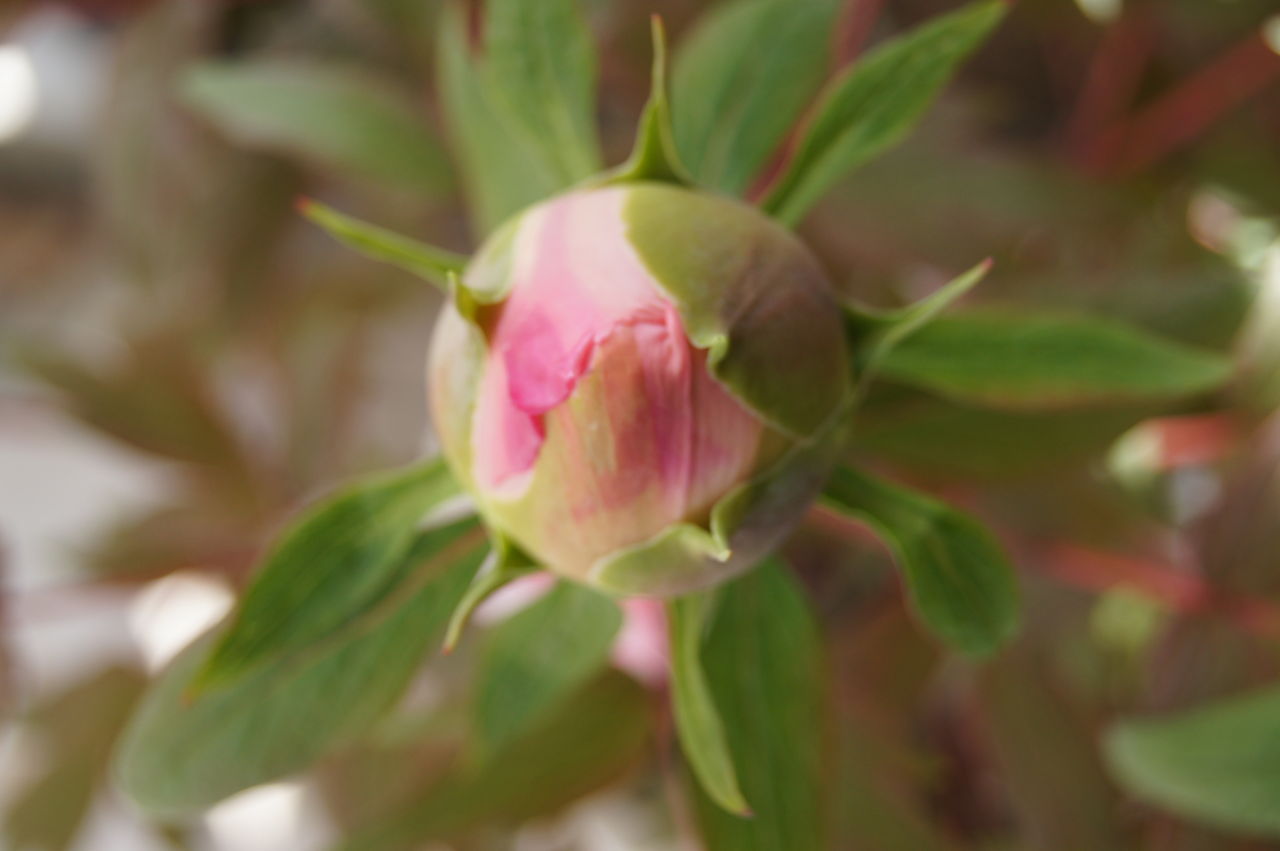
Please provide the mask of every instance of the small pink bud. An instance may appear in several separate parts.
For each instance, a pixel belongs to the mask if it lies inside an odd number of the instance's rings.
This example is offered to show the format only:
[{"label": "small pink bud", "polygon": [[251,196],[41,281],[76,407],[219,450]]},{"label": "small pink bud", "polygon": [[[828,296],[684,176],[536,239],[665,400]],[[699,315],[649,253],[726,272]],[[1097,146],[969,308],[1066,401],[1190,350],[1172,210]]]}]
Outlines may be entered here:
[{"label": "small pink bud", "polygon": [[[637,187],[617,187],[571,193],[527,210],[492,239],[469,268],[464,283],[480,305],[469,320],[455,309],[446,311],[432,350],[432,406],[447,455],[473,491],[488,520],[556,572],[587,581],[614,553],[646,544],[679,523],[706,525],[716,503],[778,458],[786,442],[765,415],[711,368],[709,346],[698,347],[686,325],[689,297],[653,273],[637,241],[630,213]],[[692,579],[642,591],[669,592],[707,581]],[[816,273],[807,256],[800,257],[800,282]],[[699,284],[709,296],[721,282],[709,280]],[[698,198],[691,192],[661,188],[658,192]],[[714,199],[737,214],[746,207]],[[748,240],[741,249],[748,253],[759,246]]]}]

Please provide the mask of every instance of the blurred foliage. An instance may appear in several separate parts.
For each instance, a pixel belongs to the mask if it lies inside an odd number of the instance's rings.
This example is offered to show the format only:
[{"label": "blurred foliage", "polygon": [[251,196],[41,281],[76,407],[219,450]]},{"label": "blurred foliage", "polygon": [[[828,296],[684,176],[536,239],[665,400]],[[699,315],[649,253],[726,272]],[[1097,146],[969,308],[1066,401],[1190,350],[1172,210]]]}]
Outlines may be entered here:
[{"label": "blurred foliage", "polygon": [[[786,551],[805,585],[765,570],[731,587],[704,640],[704,660],[755,647],[711,677],[733,746],[755,741],[765,758],[741,774],[744,795],[757,812],[754,836],[704,799],[674,805],[686,780],[668,718],[648,688],[605,665],[614,613],[528,609],[522,618],[587,619],[594,641],[530,641],[516,618],[490,630],[420,676],[434,701],[408,701],[373,730],[324,710],[335,688],[366,692],[370,717],[410,680],[449,612],[427,596],[403,598],[339,644],[235,685],[279,706],[278,725],[254,730],[222,709],[226,693],[183,694],[207,641],[166,674],[136,724],[156,724],[170,748],[163,767],[134,762],[125,784],[184,810],[322,758],[312,773],[338,833],[350,849],[416,848],[438,839],[466,849],[515,848],[518,836],[604,788],[654,817],[656,844],[699,834],[708,848],[1233,850],[1277,848],[1280,770],[1268,756],[1280,732],[1271,688],[1280,675],[1280,439],[1276,306],[1280,277],[1280,58],[1258,38],[1274,0],[1126,0],[1112,19],[1093,19],[1070,0],[1022,0],[909,141],[836,185],[799,228],[847,297],[890,310],[929,294],[986,254],[996,266],[964,307],[1106,317],[1138,328],[1181,345],[1116,355],[1115,386],[1145,363],[1174,384],[1229,358],[1235,377],[1225,390],[1176,398],[1119,393],[1051,407],[995,404],[989,388],[915,381],[908,348],[859,410],[853,459],[928,487],[990,523],[1013,555],[1023,584],[1025,626],[1016,645],[981,669],[929,640],[867,532],[819,508]],[[624,157],[648,85],[648,14],[664,14],[676,51],[674,108],[713,121],[679,139],[751,137],[741,163],[714,148],[689,164],[722,188],[754,191],[750,176],[777,167],[791,121],[811,106],[817,87],[873,46],[959,4],[938,0],[848,0],[828,27],[822,2],[794,16],[763,0],[713,14],[759,50],[709,58],[700,14],[720,4],[680,0],[590,0],[588,33],[563,17],[565,3],[500,2],[503,26],[481,34],[474,18],[411,0],[71,2],[113,47],[106,103],[92,133],[73,146],[0,142],[0,415],[21,405],[55,406],[86,427],[164,465],[174,478],[171,503],[108,528],[83,558],[83,585],[135,587],[182,568],[242,582],[263,545],[300,502],[342,477],[409,462],[423,446],[422,359],[439,292],[408,274],[353,256],[293,213],[303,193],[462,252],[509,211]],[[40,753],[2,819],[6,848],[66,849],[107,787],[106,764],[143,682],[137,671],[112,668],[14,710]],[[195,739],[212,749],[262,740],[261,763],[172,782]],[[497,717],[478,671],[500,666],[540,695],[531,718]],[[556,34],[574,49],[493,60],[504,34],[525,26]],[[481,555],[416,578],[459,597]],[[1112,446],[1141,429],[1140,477],[1115,475]],[[772,689],[807,666],[825,670],[826,693],[809,693],[802,677],[782,701]],[[751,608],[768,605],[790,614],[766,622],[784,633],[756,646]],[[554,85],[566,62],[600,82],[600,97]],[[23,671],[9,671],[0,634],[0,696],[22,691]],[[766,86],[771,107],[757,115],[738,103],[742,90]],[[299,728],[361,731],[316,749]],[[571,650],[581,664],[551,682],[539,672]],[[820,704],[824,729],[805,729],[788,711]],[[19,25],[38,3],[0,9],[0,29]],[[915,356],[945,354],[946,335],[917,338]],[[832,59],[794,53],[819,29]],[[22,597],[0,604],[0,629],[25,611]],[[495,78],[521,83],[518,99],[500,98]],[[704,66],[740,59],[725,83]],[[1012,382],[1030,365],[1005,354]],[[1211,431],[1178,427],[1208,417]],[[463,192],[483,200],[465,213]]]}]

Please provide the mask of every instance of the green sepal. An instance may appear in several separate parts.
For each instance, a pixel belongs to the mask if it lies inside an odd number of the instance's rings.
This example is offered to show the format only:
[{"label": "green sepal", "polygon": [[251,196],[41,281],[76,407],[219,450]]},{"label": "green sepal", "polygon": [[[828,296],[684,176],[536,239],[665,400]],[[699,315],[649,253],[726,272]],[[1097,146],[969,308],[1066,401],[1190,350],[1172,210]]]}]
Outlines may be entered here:
[{"label": "green sepal", "polygon": [[845,445],[848,434],[848,407],[841,409],[818,439],[791,445],[778,459],[747,482],[722,497],[712,508],[707,528],[690,523],[673,524],[656,537],[603,558],[592,567],[588,579],[594,586],[618,595],[669,596],[711,586],[748,570],[769,554],[807,511]]},{"label": "green sepal", "polygon": [[741,790],[725,730],[704,672],[701,656],[703,638],[714,615],[718,596],[715,592],[702,592],[683,596],[667,603],[667,613],[671,651],[672,706],[682,750],[704,790],[722,808],[737,815],[751,816],[751,809]]},{"label": "green sepal", "polygon": [[491,548],[460,601],[453,611],[446,629],[443,644],[444,653],[451,652],[456,646],[470,618],[479,605],[498,590],[513,581],[538,571],[539,566],[504,535],[490,531]]},{"label": "green sepal", "polygon": [[681,162],[675,142],[666,76],[667,68],[665,29],[659,16],[655,15],[651,17],[651,34],[653,46],[653,58],[650,95],[642,114],[632,152],[627,161],[606,173],[597,185],[603,186],[612,184],[647,180],[691,186],[693,181],[686,167]]},{"label": "green sepal", "polygon": [[300,198],[297,203],[298,211],[309,220],[323,229],[341,244],[371,259],[390,264],[431,282],[445,291],[450,287],[450,276],[461,273],[467,262],[466,257],[413,239],[344,214],[324,204],[308,198]]},{"label": "green sepal", "polygon": [[691,342],[708,353],[707,365],[716,379],[767,423],[793,439],[808,440],[826,428],[834,412],[843,409],[852,387],[849,357],[838,306],[823,271],[806,247],[794,236],[754,208],[730,199],[655,183],[631,186],[625,212],[629,240],[643,263],[675,305]]},{"label": "green sepal", "polygon": [[954,279],[929,296],[904,308],[893,310],[879,310],[851,303],[845,305],[845,326],[857,372],[863,382],[871,377],[879,360],[897,345],[928,324],[985,278],[993,264],[993,259],[987,258]]}]

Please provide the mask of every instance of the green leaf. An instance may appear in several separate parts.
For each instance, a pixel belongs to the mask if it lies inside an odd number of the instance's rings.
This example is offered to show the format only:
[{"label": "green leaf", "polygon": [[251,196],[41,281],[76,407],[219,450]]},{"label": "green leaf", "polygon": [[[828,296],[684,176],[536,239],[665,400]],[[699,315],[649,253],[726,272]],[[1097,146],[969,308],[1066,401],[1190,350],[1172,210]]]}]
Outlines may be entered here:
[{"label": "green leaf", "polygon": [[604,184],[643,181],[656,181],[685,185],[692,182],[678,152],[675,140],[666,77],[667,73],[666,42],[665,29],[659,16],[655,15],[651,19],[652,61],[649,97],[641,116],[632,152],[627,161],[604,175]]},{"label": "green leaf", "polygon": [[451,3],[443,10],[437,46],[441,106],[453,153],[458,162],[475,236],[483,237],[517,211],[564,188],[561,180],[535,152],[509,129],[476,57],[471,56],[464,9],[459,3]]},{"label": "green leaf", "polygon": [[741,0],[722,4],[702,18],[677,51],[673,69],[672,105],[676,143],[683,159],[700,184],[741,196],[778,148],[822,82],[830,64],[828,45],[839,4],[833,0]]},{"label": "green leaf", "polygon": [[444,638],[444,650],[449,653],[456,647],[462,633],[474,612],[487,598],[512,581],[530,575],[538,570],[538,566],[502,533],[489,529],[491,550],[468,588],[466,593],[452,614]]},{"label": "green leaf", "polygon": [[596,63],[594,40],[574,0],[486,0],[485,47],[487,71],[496,102],[554,170],[564,185],[569,185],[602,169],[594,120]]},{"label": "green leaf", "polygon": [[552,813],[615,780],[641,760],[648,749],[649,707],[645,690],[627,676],[609,669],[576,691],[548,715],[490,759],[474,767],[459,762],[408,806],[400,808],[353,832],[339,847],[344,851],[413,851],[438,840],[448,839],[480,829],[514,825]]},{"label": "green leaf", "polygon": [[941,639],[968,654],[984,654],[993,651],[1014,634],[1018,619],[1017,591],[1012,569],[994,537],[973,518],[935,500],[843,466],[835,471],[825,491],[826,500],[835,510],[865,522],[885,541],[903,572],[916,612],[927,626]]},{"label": "green leaf", "polygon": [[468,261],[466,257],[424,243],[344,214],[310,198],[299,201],[299,210],[304,216],[327,232],[340,243],[372,259],[390,264],[432,282],[448,293],[451,274],[461,274]]},{"label": "green leaf", "polygon": [[1228,830],[1270,836],[1280,835],[1280,688],[1273,687],[1174,715],[1126,720],[1113,726],[1105,737],[1105,754],[1113,773],[1125,788],[1142,799],[1183,816]]},{"label": "green leaf", "polygon": [[749,820],[730,814],[699,790],[697,816],[708,851],[821,851],[826,848],[822,807],[825,752],[823,737],[824,678],[819,634],[802,592],[782,565],[773,560],[724,587],[703,647],[703,663],[712,698],[720,713],[742,790],[754,810]]},{"label": "green leaf", "polygon": [[341,632],[393,595],[417,565],[404,559],[415,543],[416,531],[427,513],[460,491],[443,462],[437,459],[388,475],[377,476],[348,487],[314,507],[288,529],[267,554],[261,569],[234,614],[230,627],[218,641],[194,684],[197,689],[221,686],[265,663],[291,656]]},{"label": "green leaf", "polygon": [[925,389],[956,400],[1014,409],[1045,409],[1090,404],[1135,402],[1179,398],[1211,390],[1230,376],[1230,363],[1219,355],[1162,339],[1121,323],[1097,318],[985,312],[970,312],[939,318],[889,350],[877,363],[881,377]]},{"label": "green leaf", "polygon": [[315,164],[410,189],[435,191],[447,182],[449,173],[441,146],[425,122],[425,112],[411,96],[354,67],[275,61],[206,62],[189,69],[179,81],[182,99],[237,143],[298,156]]},{"label": "green leaf", "polygon": [[737,815],[749,815],[751,810],[740,789],[724,729],[703,670],[701,656],[702,640],[713,611],[715,596],[709,593],[698,593],[671,601],[667,607],[671,647],[672,702],[677,729],[684,752],[703,789],[720,806]]},{"label": "green leaf", "polygon": [[622,618],[617,604],[592,589],[561,581],[542,599],[495,627],[487,637],[479,665],[474,708],[474,744],[477,755],[485,756],[494,753],[522,733],[604,667]]},{"label": "green leaf", "polygon": [[461,597],[482,556],[480,545],[459,557],[440,557],[475,529],[474,521],[465,521],[422,534],[400,561],[422,574],[423,582],[408,599],[398,600],[380,617],[297,659],[271,662],[222,689],[191,694],[192,679],[203,666],[220,631],[211,633],[183,653],[152,687],[125,733],[115,766],[121,787],[142,808],[155,816],[171,818],[200,811],[240,790],[301,770],[319,757],[363,733],[402,694],[429,647],[438,639],[453,607]]},{"label": "green leaf", "polygon": [[809,209],[834,183],[900,140],[921,117],[960,61],[978,47],[1003,16],[1008,6],[1000,0],[984,0],[938,18],[875,49],[829,85],[791,161],[763,204],[765,210],[787,224],[796,225]]},{"label": "green leaf", "polygon": [[890,311],[876,311],[852,305],[845,306],[846,324],[861,369],[860,373],[864,380],[873,375],[879,363],[888,352],[935,319],[957,300],[966,294],[984,278],[992,266],[992,261],[988,258],[954,279],[929,296],[902,309]]}]

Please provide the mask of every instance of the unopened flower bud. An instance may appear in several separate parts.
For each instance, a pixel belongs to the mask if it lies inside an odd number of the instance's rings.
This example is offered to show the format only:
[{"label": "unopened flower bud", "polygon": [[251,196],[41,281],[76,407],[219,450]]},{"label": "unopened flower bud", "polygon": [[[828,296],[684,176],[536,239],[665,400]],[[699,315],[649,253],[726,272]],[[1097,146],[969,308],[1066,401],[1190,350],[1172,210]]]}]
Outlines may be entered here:
[{"label": "unopened flower bud", "polygon": [[473,494],[487,521],[556,573],[621,593],[667,596],[703,587],[752,565],[789,531],[819,490],[839,440],[851,382],[839,312],[820,268],[798,240],[751,207],[726,199],[657,183],[634,183],[572,192],[528,209],[498,230],[466,269],[456,304],[444,310],[430,356],[431,408],[446,456]]}]

